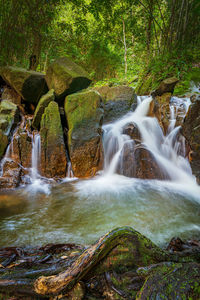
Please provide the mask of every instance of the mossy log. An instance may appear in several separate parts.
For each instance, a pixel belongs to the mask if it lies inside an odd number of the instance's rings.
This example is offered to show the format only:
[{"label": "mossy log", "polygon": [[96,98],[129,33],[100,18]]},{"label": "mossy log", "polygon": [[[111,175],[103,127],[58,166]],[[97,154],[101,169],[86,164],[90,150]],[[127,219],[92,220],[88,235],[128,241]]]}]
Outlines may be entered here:
[{"label": "mossy log", "polygon": [[[127,245],[128,242],[131,242],[136,250],[142,265],[147,265],[151,263],[165,260],[169,258],[166,252],[163,251],[149,240],[136,231],[129,227],[122,227],[114,230],[102,237],[93,245],[83,252],[79,257],[72,265],[72,266],[65,271],[57,275],[53,276],[45,277],[43,276],[37,279],[34,284],[35,291],[39,294],[44,295],[56,295],[62,292],[66,292],[72,288],[76,283],[82,279],[114,248],[121,244],[122,245]],[[134,262],[134,255],[132,259]]]},{"label": "mossy log", "polygon": [[[93,297],[93,299],[104,299],[106,294],[112,295],[112,299],[136,299],[137,295],[142,295],[143,287],[145,287],[145,292],[148,279],[152,274],[156,274],[155,270],[155,266],[160,266],[174,267],[174,265],[181,265],[190,266],[190,262],[199,260],[199,255],[194,251],[191,256],[170,253],[161,249],[144,236],[138,232],[129,227],[122,227],[113,230],[102,237],[95,243],[86,249],[84,247],[71,244],[65,244],[55,245],[51,244],[41,248],[18,248],[12,247],[0,249],[0,295],[20,296],[20,299],[44,299],[42,298],[51,299],[84,299],[84,295]],[[184,280],[187,282],[187,276]],[[200,265],[195,264],[195,267]]]}]

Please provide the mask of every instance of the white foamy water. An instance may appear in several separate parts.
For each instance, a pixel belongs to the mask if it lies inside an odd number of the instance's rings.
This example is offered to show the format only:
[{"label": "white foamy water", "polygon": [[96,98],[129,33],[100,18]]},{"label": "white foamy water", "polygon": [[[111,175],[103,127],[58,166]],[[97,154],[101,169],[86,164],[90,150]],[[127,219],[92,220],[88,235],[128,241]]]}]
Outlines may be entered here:
[{"label": "white foamy water", "polygon": [[191,168],[187,158],[185,156],[185,139],[180,133],[180,126],[175,127],[176,117],[181,114],[185,115],[191,101],[187,98],[180,99],[176,97],[172,97],[170,108],[170,123],[166,137],[164,134],[156,118],[148,117],[149,106],[152,100],[152,97],[139,98],[137,110],[126,115],[122,118],[113,123],[103,126],[104,133],[103,137],[104,151],[104,170],[103,174],[91,180],[82,182],[77,184],[79,194],[87,195],[92,194],[96,195],[105,192],[107,189],[120,194],[123,189],[135,188],[135,183],[143,185],[144,180],[134,179],[121,176],[118,178],[119,168],[123,171],[123,152],[125,145],[134,149],[135,145],[131,137],[123,133],[125,126],[132,124],[138,128],[141,136],[141,143],[153,156],[165,179],[161,181],[157,180],[153,180],[147,181],[157,189],[158,185],[162,188],[171,189],[175,192],[191,195],[194,200],[200,203],[200,187],[196,184],[196,180],[192,173]]},{"label": "white foamy water", "polygon": [[50,186],[49,184],[45,182],[45,178],[42,178],[40,175],[39,170],[41,159],[41,141],[40,134],[38,133],[32,135],[32,154],[31,158],[32,164],[30,171],[30,179],[31,183],[26,187],[26,191],[27,191],[30,193],[38,193],[36,192],[48,194],[50,193]]}]

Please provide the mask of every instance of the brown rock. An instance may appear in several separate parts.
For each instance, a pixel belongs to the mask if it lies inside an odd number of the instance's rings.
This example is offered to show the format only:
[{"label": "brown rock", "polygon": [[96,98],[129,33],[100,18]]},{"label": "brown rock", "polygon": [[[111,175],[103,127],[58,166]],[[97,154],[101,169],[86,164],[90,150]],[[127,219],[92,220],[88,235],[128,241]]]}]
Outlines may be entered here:
[{"label": "brown rock", "polygon": [[173,77],[169,78],[168,78],[162,81],[159,86],[152,94],[153,97],[157,96],[161,96],[165,93],[173,93],[175,86],[178,82],[179,80],[177,78]]},{"label": "brown rock", "polygon": [[196,100],[190,107],[184,121],[182,128],[182,133],[185,137],[189,144],[192,152],[190,156],[190,161],[193,173],[197,178],[197,180],[200,184],[200,101]]},{"label": "brown rock", "polygon": [[17,105],[21,105],[21,96],[13,89],[11,87],[5,86],[2,94],[2,100],[8,100],[13,103]]}]

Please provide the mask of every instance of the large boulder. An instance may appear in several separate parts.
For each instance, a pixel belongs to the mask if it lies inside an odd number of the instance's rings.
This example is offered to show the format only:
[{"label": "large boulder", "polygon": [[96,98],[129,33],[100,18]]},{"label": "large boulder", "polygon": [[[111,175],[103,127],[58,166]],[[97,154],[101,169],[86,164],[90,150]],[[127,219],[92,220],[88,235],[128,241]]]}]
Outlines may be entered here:
[{"label": "large boulder", "polygon": [[43,95],[41,99],[40,99],[35,111],[32,124],[33,128],[37,129],[35,130],[39,129],[40,125],[40,122],[45,109],[49,104],[50,102],[55,100],[54,90],[52,88],[47,94]]},{"label": "large boulder", "polygon": [[48,90],[48,88],[45,81],[44,76],[42,73],[37,72],[33,71],[29,71],[23,68],[11,67],[8,66],[1,69],[0,74],[7,84],[8,85],[12,87],[25,101],[33,104],[36,105],[43,94],[44,95]]},{"label": "large boulder", "polygon": [[93,89],[99,92],[103,100],[104,104],[104,124],[112,122],[118,119],[127,113],[131,110],[135,110],[137,102],[137,97],[135,93],[133,88],[128,86],[123,85],[121,86],[112,86],[114,87],[106,86],[97,87],[93,88]]},{"label": "large boulder", "polygon": [[200,184],[200,100],[196,100],[189,108],[188,112],[185,118],[182,128],[182,132],[189,144],[191,149],[190,156],[190,161],[193,173],[197,178],[198,183]]},{"label": "large boulder", "polygon": [[75,63],[69,58],[65,57],[57,59],[51,64],[50,64],[47,70],[45,78],[49,89],[54,89],[55,93],[58,98],[64,99],[65,96],[86,88],[90,85],[91,81],[86,71]]},{"label": "large boulder", "polygon": [[75,176],[80,177],[89,177],[94,175],[98,170],[102,168],[102,156],[103,154],[101,138],[101,127],[103,119],[103,114],[102,101],[100,95],[96,91],[90,90],[67,96],[65,100],[65,105],[64,107],[69,129],[68,134],[68,144],[70,157],[73,171]]},{"label": "large boulder", "polygon": [[153,92],[152,91],[152,96],[161,96],[165,93],[173,93],[175,86],[178,82],[179,80],[177,78],[173,77],[169,78],[168,78],[162,81],[157,89]]},{"label": "large boulder", "polygon": [[66,176],[67,162],[66,152],[61,121],[58,104],[52,100],[45,109],[44,113],[41,120],[40,132],[41,138],[41,174],[49,178],[62,178]]}]

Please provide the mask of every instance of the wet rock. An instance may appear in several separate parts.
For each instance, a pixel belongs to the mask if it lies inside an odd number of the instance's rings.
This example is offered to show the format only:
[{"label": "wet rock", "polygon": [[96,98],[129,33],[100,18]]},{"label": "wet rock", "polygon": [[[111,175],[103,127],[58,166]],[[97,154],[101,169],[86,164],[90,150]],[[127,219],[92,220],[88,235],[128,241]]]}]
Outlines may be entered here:
[{"label": "wet rock", "polygon": [[167,178],[167,175],[164,175],[160,169],[154,157],[150,151],[146,149],[141,145],[135,145],[133,141],[132,144],[130,141],[125,144],[123,149],[121,155],[120,163],[118,167],[118,173],[128,177],[133,177],[143,179],[163,179]]},{"label": "wet rock", "polygon": [[43,95],[41,99],[40,99],[35,111],[32,124],[33,128],[37,129],[35,130],[39,129],[40,125],[40,122],[45,109],[49,104],[50,102],[55,100],[54,90],[52,88],[47,94]]},{"label": "wet rock", "polygon": [[139,269],[138,272],[140,275],[143,271],[147,274],[146,280],[142,288],[138,294],[136,298],[137,300],[156,299],[199,299],[200,293],[200,264],[194,263],[166,263],[164,262],[145,269],[143,268]]},{"label": "wet rock", "polygon": [[178,82],[179,80],[177,78],[173,77],[169,78],[168,78],[162,81],[157,89],[151,94],[153,97],[157,96],[161,96],[165,93],[173,93],[175,86]]},{"label": "wet rock", "polygon": [[43,74],[38,72],[33,71],[29,71],[23,68],[11,67],[8,66],[1,69],[0,74],[7,84],[11,87],[22,97],[24,101],[29,102],[27,103],[37,104],[39,100],[48,90]]},{"label": "wet rock", "polygon": [[123,131],[124,132],[122,133],[127,135],[136,142],[141,142],[141,136],[139,131],[137,127],[137,126],[132,123],[128,124],[124,127]]},{"label": "wet rock", "polygon": [[197,178],[198,183],[200,183],[200,101],[196,100],[189,108],[188,112],[185,118],[182,128],[182,133],[185,137],[189,144],[191,149],[191,152],[189,156],[190,158],[190,162],[192,169],[193,173]]},{"label": "wet rock", "polygon": [[78,91],[86,88],[90,85],[91,81],[86,71],[75,63],[69,58],[65,57],[57,59],[51,64],[50,64],[47,70],[45,78],[49,89],[54,89],[56,97],[59,98],[63,98],[67,95],[74,93]]},{"label": "wet rock", "polygon": [[74,175],[77,177],[87,177],[94,176],[96,172],[102,168],[102,159],[103,153],[101,137],[101,127],[103,119],[103,115],[102,102],[100,95],[96,92],[91,90],[87,90],[82,92],[67,96],[65,100],[65,105],[64,107],[69,129],[68,134],[68,143],[70,158]]},{"label": "wet rock", "polygon": [[156,96],[154,102],[151,103],[154,103],[152,110],[152,113],[149,115],[157,118],[161,127],[162,128],[164,133],[166,134],[168,129],[170,117],[170,101],[172,94],[170,93],[165,93],[161,96]]},{"label": "wet rock", "polygon": [[4,176],[0,177],[0,188],[3,189],[10,189],[18,187],[20,182],[21,171],[21,167],[19,164],[12,160],[7,160],[9,161],[6,161],[3,167],[3,175]]},{"label": "wet rock", "polygon": [[137,97],[134,91],[134,89],[128,86],[122,85],[124,86],[112,86],[114,87],[105,86],[92,88],[94,89],[98,92],[99,92],[103,100],[104,104],[104,124],[112,122],[118,119],[130,111],[134,110],[136,106],[137,102]]},{"label": "wet rock", "polygon": [[13,103],[17,105],[20,105],[21,103],[21,98],[19,94],[13,89],[7,86],[5,86],[3,90],[2,97],[1,95],[2,100],[8,100]]},{"label": "wet rock", "polygon": [[14,188],[18,187],[20,183],[25,183],[26,179],[24,176],[28,174],[30,171],[31,164],[32,144],[31,131],[29,131],[28,126],[30,123],[28,119],[24,119],[12,138],[11,142],[8,147],[6,154],[5,163],[3,163],[3,173],[1,179],[1,187],[5,189]]},{"label": "wet rock", "polygon": [[63,131],[59,112],[59,108],[57,103],[52,100],[46,108],[43,115],[41,121],[40,133],[41,137],[41,174],[49,178],[62,178],[66,176],[67,162],[66,152],[63,135]]}]

